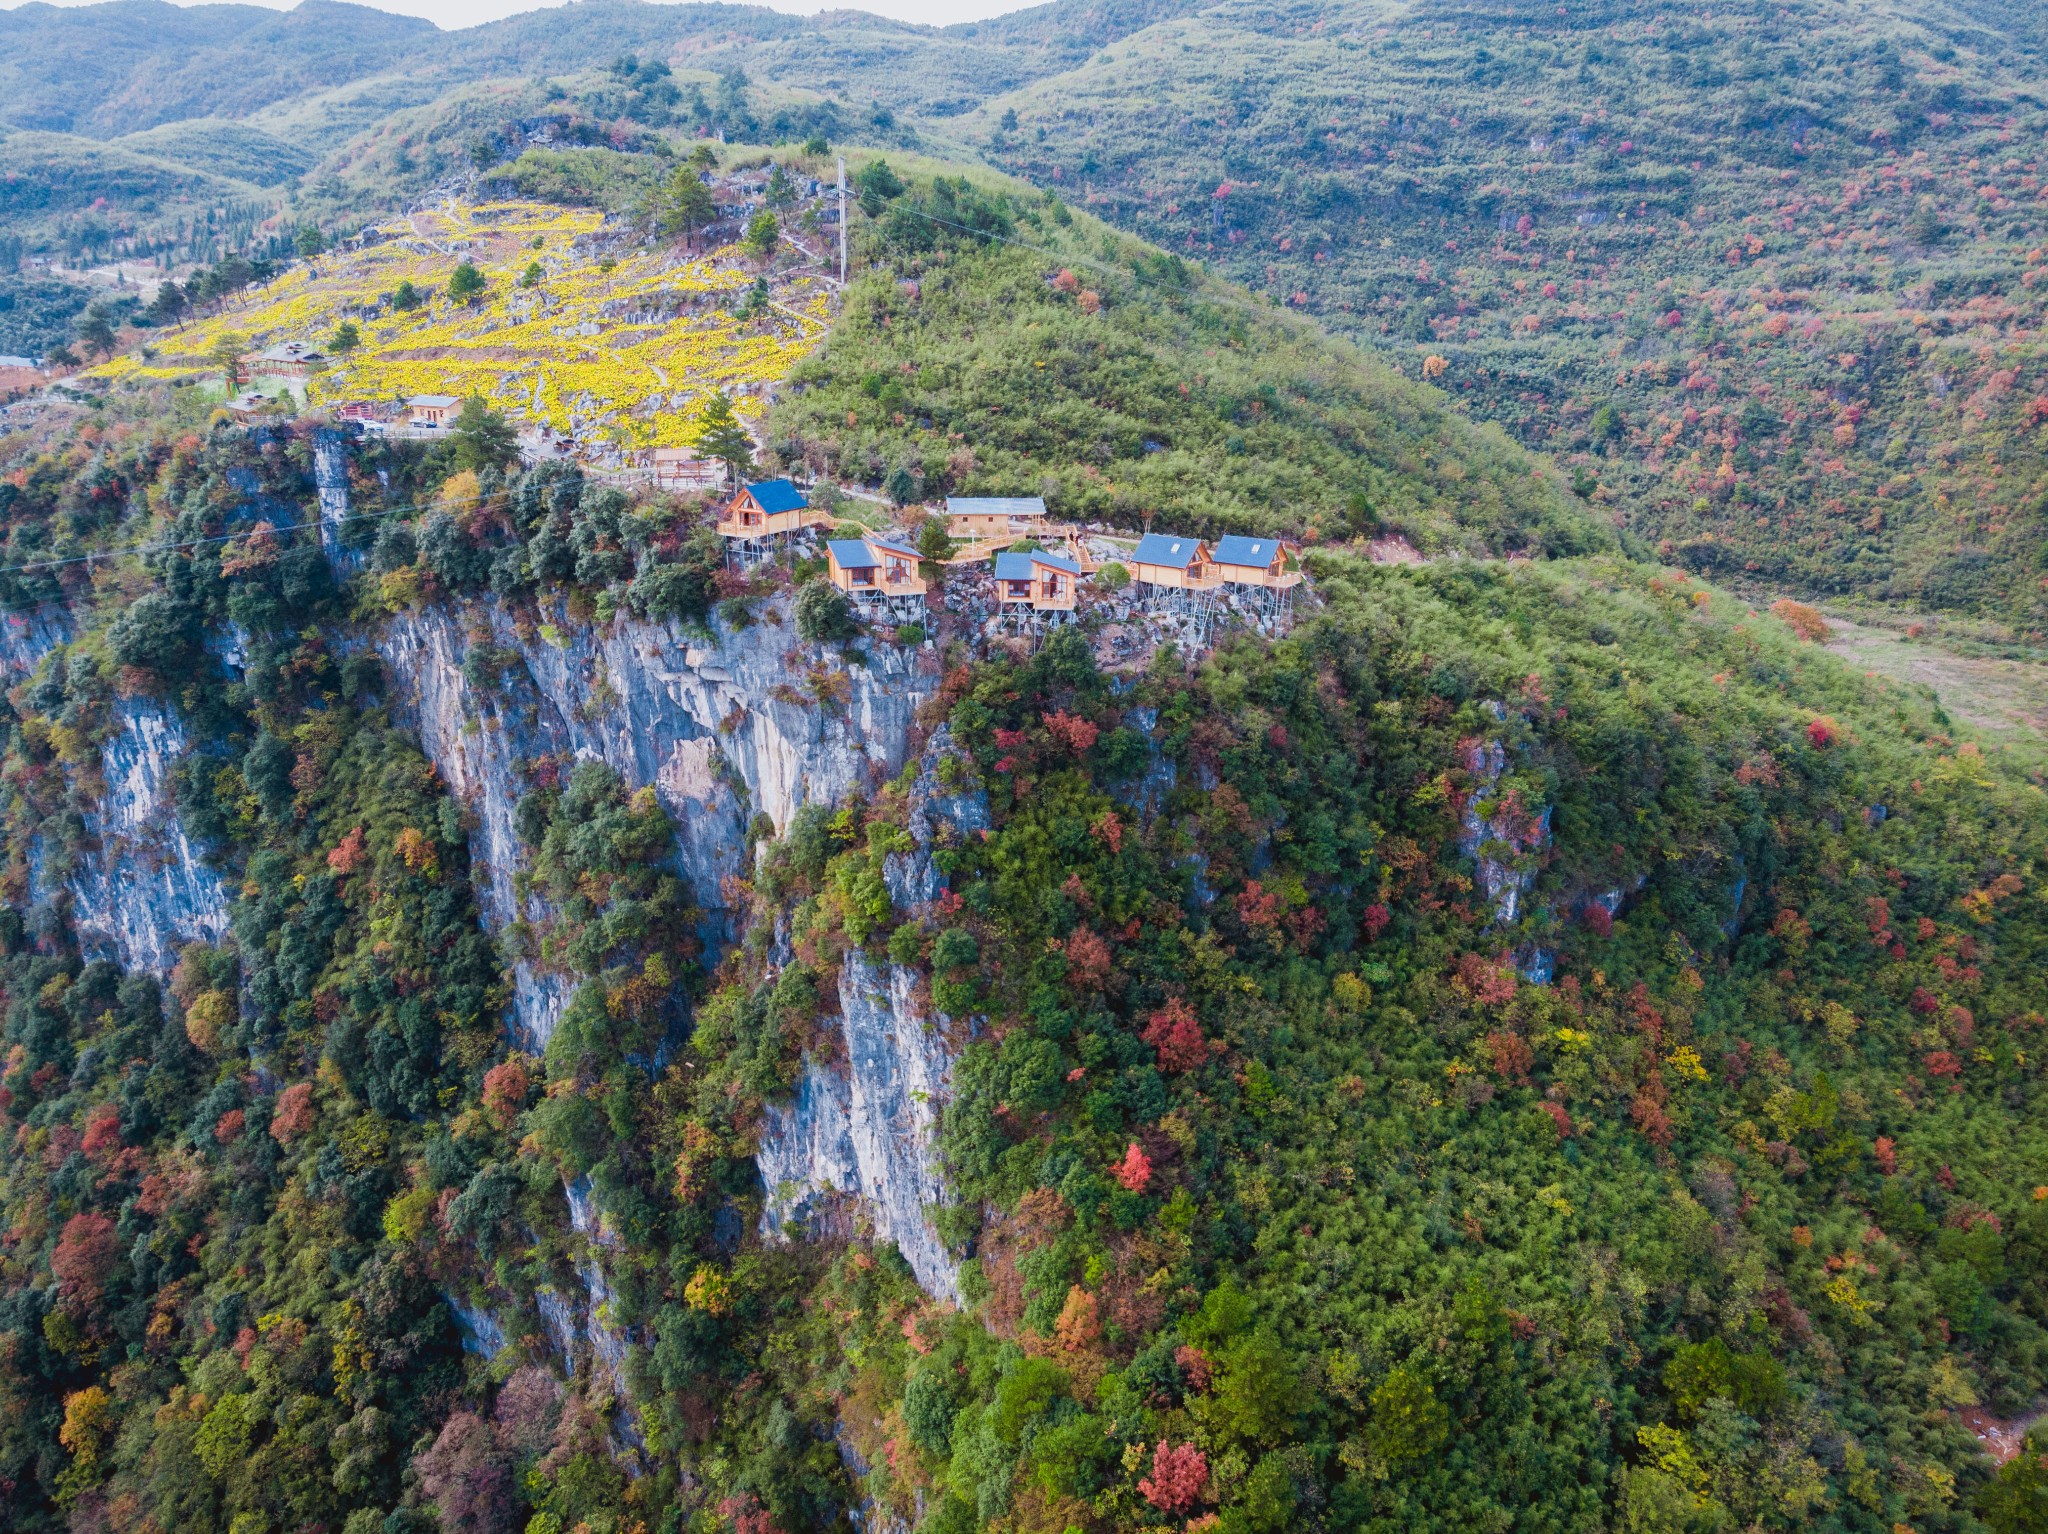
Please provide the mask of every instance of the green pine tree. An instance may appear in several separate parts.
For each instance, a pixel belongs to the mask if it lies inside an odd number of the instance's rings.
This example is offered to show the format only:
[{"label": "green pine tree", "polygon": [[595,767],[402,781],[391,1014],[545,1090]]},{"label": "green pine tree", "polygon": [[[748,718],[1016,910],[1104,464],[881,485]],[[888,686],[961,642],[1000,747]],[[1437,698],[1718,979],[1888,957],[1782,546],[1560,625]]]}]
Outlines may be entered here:
[{"label": "green pine tree", "polygon": [[698,415],[693,443],[702,451],[725,462],[735,478],[745,475],[753,468],[752,439],[734,412],[732,400],[720,390],[712,394]]}]

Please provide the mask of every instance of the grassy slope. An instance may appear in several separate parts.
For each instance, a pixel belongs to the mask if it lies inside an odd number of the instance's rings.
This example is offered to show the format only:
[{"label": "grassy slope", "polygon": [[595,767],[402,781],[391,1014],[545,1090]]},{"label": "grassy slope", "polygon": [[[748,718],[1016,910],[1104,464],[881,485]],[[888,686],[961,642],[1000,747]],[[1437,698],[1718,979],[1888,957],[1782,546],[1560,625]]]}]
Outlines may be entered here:
[{"label": "grassy slope", "polygon": [[1640,501],[1633,522],[1703,570],[1749,570],[1823,590],[1872,592],[1983,611],[2026,628],[2048,619],[2033,557],[2042,540],[2037,371],[2041,291],[2027,274],[2040,236],[2038,24],[2023,16],[1992,30],[1933,0],[1690,7],[1613,0],[1569,9],[1497,5],[1422,8],[1358,0],[1332,7],[1227,4],[1126,37],[1085,66],[992,102],[956,129],[980,134],[996,163],[1065,189],[1111,219],[1401,354],[1447,358],[1446,386],[1527,441],[1562,453],[1601,450],[1588,469]]},{"label": "grassy slope", "polygon": [[115,142],[116,146],[145,156],[255,186],[271,187],[295,180],[313,165],[315,158],[310,152],[242,122],[213,119],[190,119],[127,135]]},{"label": "grassy slope", "polygon": [[[772,425],[777,445],[859,480],[877,481],[899,466],[913,471],[921,495],[1044,491],[1060,513],[1195,531],[1261,530],[1344,538],[1379,524],[1408,533],[1425,550],[1566,551],[1600,545],[1604,518],[1496,432],[1465,422],[1435,391],[1403,379],[1375,359],[1234,288],[1026,194],[1004,241],[978,237],[895,210],[863,234],[864,271],[829,342],[797,372]],[[904,204],[957,222],[966,204],[936,201],[922,178]],[[1000,196],[1018,189],[986,177],[979,184]]]}]

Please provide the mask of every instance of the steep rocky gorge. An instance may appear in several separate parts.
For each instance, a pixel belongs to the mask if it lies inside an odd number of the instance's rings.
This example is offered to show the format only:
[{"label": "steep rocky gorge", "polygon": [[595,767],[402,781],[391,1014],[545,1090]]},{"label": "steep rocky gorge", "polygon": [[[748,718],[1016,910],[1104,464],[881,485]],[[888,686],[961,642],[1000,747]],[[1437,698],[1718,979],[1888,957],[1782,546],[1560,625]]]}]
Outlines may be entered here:
[{"label": "steep rocky gorge", "polygon": [[[528,764],[542,757],[602,759],[632,788],[651,787],[679,827],[676,861],[704,911],[712,956],[737,937],[726,881],[743,873],[754,833],[785,831],[797,811],[876,784],[903,767],[918,706],[936,690],[937,668],[929,652],[876,645],[857,667],[797,643],[785,604],[769,604],[750,626],[707,634],[621,617],[604,626],[576,623],[560,610],[519,615],[490,600],[400,613],[363,637],[385,661],[398,711],[467,812],[478,901],[492,930],[546,916],[535,895],[522,906],[516,880],[525,854],[514,824]],[[848,956],[837,986],[844,1062],[809,1062],[793,1102],[772,1110],[759,1149],[772,1240],[798,1227],[865,1233],[896,1241],[931,1294],[958,1300],[954,1269],[926,1214],[946,1196],[932,1146],[950,1075],[944,1018],[928,1017],[911,971]],[[188,942],[220,940],[228,930],[230,889],[179,824],[173,796],[176,764],[192,743],[171,705],[140,696],[116,702],[99,759],[105,790],[77,865],[65,880],[74,922],[88,947],[161,976]],[[898,903],[912,909],[936,897],[941,884],[930,845],[986,825],[986,803],[940,791],[928,765],[949,748],[941,730],[913,795],[915,851],[892,856],[888,882]],[[523,957],[514,959],[510,1032],[517,1047],[544,1052],[574,982]],[[582,1263],[587,1300],[578,1319],[557,1299],[551,1307],[566,1357],[579,1337],[616,1382],[624,1343],[602,1319],[605,1280],[595,1260]],[[0,664],[10,685],[24,681],[72,632],[60,611],[13,623],[0,638]],[[568,1189],[573,1225],[594,1252],[610,1237],[586,1189]],[[502,1344],[495,1320],[478,1310],[467,1327],[480,1351]],[[858,1211],[850,1223],[812,1219],[827,1211]]]}]

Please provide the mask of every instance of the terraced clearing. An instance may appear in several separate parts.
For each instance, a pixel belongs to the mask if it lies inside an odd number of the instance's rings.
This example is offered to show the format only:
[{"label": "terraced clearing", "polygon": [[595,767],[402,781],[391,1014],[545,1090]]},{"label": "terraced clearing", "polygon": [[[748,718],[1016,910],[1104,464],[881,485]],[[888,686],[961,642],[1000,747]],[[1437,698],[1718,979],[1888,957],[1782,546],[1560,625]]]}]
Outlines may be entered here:
[{"label": "terraced clearing", "polygon": [[[717,389],[733,396],[743,416],[759,421],[770,389],[822,336],[829,321],[830,283],[800,267],[768,274],[772,309],[744,320],[735,312],[761,272],[732,246],[695,254],[672,244],[638,245],[605,228],[602,213],[530,203],[502,202],[472,206],[451,204],[416,213],[392,240],[294,269],[238,306],[166,335],[150,354],[126,354],[93,371],[106,382],[215,376],[211,350],[230,331],[249,337],[251,354],[288,340],[328,345],[339,323],[353,319],[361,333],[361,347],[308,381],[309,403],[402,399],[421,394],[482,395],[498,407],[565,435],[627,447],[682,445],[700,399]],[[484,294],[465,306],[446,299],[448,279],[459,260],[474,262],[488,282]],[[406,280],[427,297],[419,308],[397,312],[389,299]],[[533,287],[520,287],[523,274],[536,262],[542,273]]]},{"label": "terraced clearing", "polygon": [[1868,674],[1932,693],[1942,708],[1965,732],[1981,737],[1987,748],[2006,751],[2013,763],[2038,776],[2048,769],[2048,665],[2037,659],[1960,653],[1931,637],[1912,638],[1890,628],[1853,622],[1831,611],[1826,615],[1831,632],[1828,648]]}]

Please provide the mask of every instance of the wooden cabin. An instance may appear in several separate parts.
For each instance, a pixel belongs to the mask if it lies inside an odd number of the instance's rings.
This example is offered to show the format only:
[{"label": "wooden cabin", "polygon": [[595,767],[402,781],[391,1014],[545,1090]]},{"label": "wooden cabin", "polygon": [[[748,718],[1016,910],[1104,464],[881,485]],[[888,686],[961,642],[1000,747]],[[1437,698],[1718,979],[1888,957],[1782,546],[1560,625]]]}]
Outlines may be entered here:
[{"label": "wooden cabin", "polygon": [[791,534],[813,525],[830,526],[831,518],[813,510],[803,492],[786,478],[744,485],[722,514],[718,526],[719,533],[726,538],[753,540]]},{"label": "wooden cabin", "polygon": [[725,464],[720,460],[703,456],[693,447],[658,447],[653,450],[651,462],[656,485],[661,488],[679,490],[717,488],[726,482],[727,472]]},{"label": "wooden cabin", "polygon": [[1225,584],[1283,590],[1301,584],[1301,572],[1287,568],[1288,547],[1282,540],[1231,535],[1219,540],[1212,551],[1212,563]]},{"label": "wooden cabin", "polygon": [[459,415],[463,401],[457,397],[442,395],[423,395],[413,397],[407,401],[408,421],[411,426],[437,429],[449,426]]},{"label": "wooden cabin", "polygon": [[316,346],[300,342],[287,342],[259,352],[250,364],[249,371],[252,377],[273,377],[304,380],[325,367],[326,359]]},{"label": "wooden cabin", "polygon": [[892,536],[883,535],[860,539],[830,539],[826,544],[829,579],[839,589],[857,601],[908,598],[923,600],[928,586],[919,573],[919,555],[913,547]]},{"label": "wooden cabin", "polygon": [[871,551],[882,563],[883,594],[889,598],[909,597],[921,600],[927,595],[927,584],[920,574],[920,554],[909,541],[895,534],[872,535],[864,540]]},{"label": "wooden cabin", "polygon": [[1035,535],[1043,525],[1047,510],[1041,497],[949,497],[945,501],[948,534],[957,541],[973,543],[995,540],[1012,541]]},{"label": "wooden cabin", "polygon": [[1136,581],[1166,590],[1211,591],[1222,583],[1206,542],[1200,539],[1151,532],[1141,539],[1130,561],[1130,573]]},{"label": "wooden cabin", "polygon": [[1071,612],[1076,609],[1082,569],[1076,561],[1056,553],[1041,550],[1025,552],[1007,552],[996,555],[994,571],[999,610],[1026,606],[1034,612]]}]

